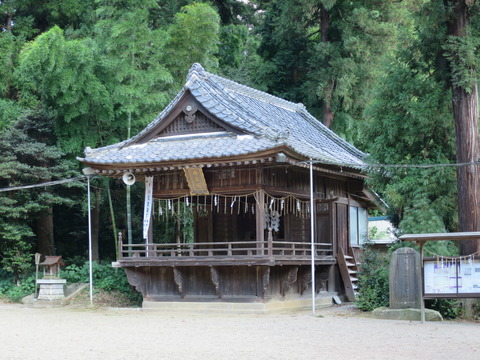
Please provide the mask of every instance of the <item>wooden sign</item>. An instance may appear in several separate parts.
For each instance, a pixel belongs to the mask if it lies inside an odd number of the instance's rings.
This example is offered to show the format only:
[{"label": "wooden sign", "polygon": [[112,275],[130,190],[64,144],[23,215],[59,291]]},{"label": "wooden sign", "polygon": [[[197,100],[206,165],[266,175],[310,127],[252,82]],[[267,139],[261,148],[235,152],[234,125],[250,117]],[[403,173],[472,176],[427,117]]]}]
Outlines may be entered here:
[{"label": "wooden sign", "polygon": [[206,182],[202,168],[184,168],[184,170],[188,185],[189,186],[191,195],[208,195],[209,191]]}]

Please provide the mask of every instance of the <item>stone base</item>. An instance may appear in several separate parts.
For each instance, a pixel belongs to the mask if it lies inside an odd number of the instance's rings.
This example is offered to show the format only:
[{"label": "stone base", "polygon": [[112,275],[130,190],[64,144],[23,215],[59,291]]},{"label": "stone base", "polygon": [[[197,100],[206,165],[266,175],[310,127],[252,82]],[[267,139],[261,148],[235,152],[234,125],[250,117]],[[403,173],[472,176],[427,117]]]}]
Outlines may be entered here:
[{"label": "stone base", "polygon": [[[273,300],[266,302],[251,302],[219,301],[207,301],[203,302],[183,300],[184,301],[143,301],[141,310],[148,311],[169,312],[211,314],[262,314],[295,311],[311,309],[311,299],[290,299],[288,300]],[[330,295],[324,296],[320,296],[316,298],[316,307],[327,307],[333,305],[332,297],[337,293],[327,293]]]},{"label": "stone base", "polygon": [[[417,321],[421,321],[421,309],[415,309],[411,308],[405,309],[392,309],[384,307],[375,309],[372,313],[373,317],[380,319],[397,320]],[[425,309],[425,321],[443,321],[441,314],[437,311],[429,309]]]},{"label": "stone base", "polygon": [[65,299],[64,290],[64,286],[66,283],[66,279],[40,279],[36,281],[39,286],[39,291],[38,295],[37,300],[52,301],[56,301]]}]

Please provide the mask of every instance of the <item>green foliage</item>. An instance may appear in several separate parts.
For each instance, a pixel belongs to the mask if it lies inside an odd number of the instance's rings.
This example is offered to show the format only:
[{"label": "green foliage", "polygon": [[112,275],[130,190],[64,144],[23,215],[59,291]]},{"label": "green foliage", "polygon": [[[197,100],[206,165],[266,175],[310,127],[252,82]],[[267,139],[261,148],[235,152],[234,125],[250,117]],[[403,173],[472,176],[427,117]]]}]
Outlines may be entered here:
[{"label": "green foliage", "polygon": [[414,198],[412,203],[405,209],[402,220],[399,225],[400,232],[407,234],[429,233],[446,232],[442,219],[437,215],[431,205],[423,198],[418,199]]},{"label": "green foliage", "polygon": [[261,39],[254,33],[254,30],[244,25],[235,25],[231,24],[220,28],[220,42],[218,48],[219,69],[218,70],[221,75],[245,85],[264,91],[266,90],[266,85],[259,80],[259,74],[263,64],[263,59],[256,53]]},{"label": "green foliage", "polygon": [[[361,136],[364,146],[376,163],[392,164],[447,164],[455,161],[454,131],[450,108],[450,97],[432,73],[411,68],[412,62],[400,63],[396,58],[395,65],[388,63],[389,68],[381,81],[374,100],[367,107],[364,113],[366,119],[361,125]],[[454,167],[418,168],[388,168],[372,171],[370,181],[400,219],[407,216],[402,225],[409,229],[404,232],[410,232],[418,218],[426,223],[416,225],[418,231],[429,223],[428,227],[433,231],[441,231],[445,228],[450,231],[456,230],[456,176]],[[430,215],[421,214],[425,209]]]},{"label": "green foliage", "polygon": [[177,83],[175,92],[184,81],[188,70],[193,63],[197,62],[202,64],[207,70],[212,71],[218,67],[218,62],[216,56],[218,50],[220,23],[220,19],[215,9],[205,3],[193,3],[182,8],[180,12],[175,15],[175,22],[169,27],[168,32],[170,37],[165,50],[165,61],[171,71],[174,78]]},{"label": "green foliage", "polygon": [[451,76],[454,85],[464,88],[467,93],[471,93],[477,85],[480,53],[479,54],[480,44],[480,37],[472,36],[448,36],[446,43],[443,47],[445,51],[445,55],[449,62],[452,68]]},{"label": "green foliage", "polygon": [[25,278],[18,286],[11,275],[1,270],[0,275],[0,298],[4,298],[11,302],[20,302],[22,298],[33,293],[34,293],[35,281],[35,276],[31,275]]},{"label": "green foliage", "polygon": [[14,70],[17,63],[18,53],[20,50],[23,43],[22,39],[13,35],[12,33],[0,33],[0,99],[5,98],[13,99],[15,94],[14,95],[13,82],[14,82],[13,75]]},{"label": "green foliage", "polygon": [[400,4],[393,4],[383,1],[317,1],[305,0],[294,2],[287,0],[269,1],[265,7],[264,20],[259,30],[262,37],[262,43],[259,50],[266,62],[263,68],[262,80],[267,84],[269,91],[295,102],[303,102],[311,112],[321,118],[322,106],[330,106],[335,117],[334,128],[351,139],[356,139],[355,131],[346,131],[352,121],[360,119],[362,109],[372,97],[371,89],[375,86],[378,65],[384,56],[392,52],[397,27],[391,20]]},{"label": "green foliage", "polygon": [[18,119],[23,112],[24,108],[14,101],[7,99],[0,99],[0,131],[5,131],[13,123]]},{"label": "green foliage", "polygon": [[221,68],[230,67],[239,67],[243,61],[245,49],[245,44],[249,35],[248,28],[244,25],[230,25],[221,27],[220,32],[220,44],[218,48],[218,57]]},{"label": "green foliage", "polygon": [[14,285],[8,290],[5,294],[10,301],[15,302],[20,302],[22,298],[33,293],[34,293],[35,282],[35,278],[34,276],[30,276],[21,282],[20,286]]},{"label": "green foliage", "polygon": [[[51,123],[49,118],[41,114],[32,114],[17,121],[14,126],[0,134],[0,187],[4,188],[34,184],[39,182],[69,178],[77,175],[72,163],[63,159],[63,154],[56,146],[48,144],[51,140],[48,135],[51,130]],[[60,186],[50,192],[44,189],[25,189],[9,192],[0,193],[0,251],[1,263],[4,269],[14,273],[17,280],[31,266],[34,235],[33,226],[35,221],[42,212],[56,205],[72,205],[73,199],[62,196]]]},{"label": "green foliage", "polygon": [[[114,121],[115,126],[113,133],[119,141],[131,136],[130,131],[138,132],[157,115],[162,106],[166,105],[168,98],[168,86],[172,81],[171,73],[166,68],[163,58],[168,35],[164,29],[152,29],[150,24],[149,11],[157,10],[158,6],[154,0],[132,1],[102,1],[98,2],[97,14],[98,18],[94,28],[95,34],[94,40],[100,49],[98,61],[102,64],[102,79],[108,90],[114,111]],[[105,133],[112,132],[112,119],[108,118],[108,124],[110,128]],[[108,139],[105,143],[110,143],[112,139]]]},{"label": "green foliage", "polygon": [[357,296],[357,303],[358,308],[364,311],[371,311],[376,308],[388,306],[389,302],[389,260],[387,256],[373,249],[368,245],[364,247],[364,251],[362,259],[362,267],[359,276],[358,286],[360,290]]},{"label": "green foliage", "polygon": [[[117,291],[125,295],[133,302],[140,303],[142,298],[141,294],[133,290],[132,286],[128,283],[124,269],[113,268],[109,263],[99,263],[95,262],[92,264],[93,274],[93,284],[94,288],[101,289],[108,292],[113,291]],[[89,283],[89,263],[87,262],[80,266],[73,264],[66,267],[61,272],[61,276],[66,279],[69,283]]]},{"label": "green foliage", "polygon": [[55,133],[62,148],[68,153],[78,153],[86,146],[96,146],[109,139],[112,133],[112,126],[113,106],[109,92],[103,80],[98,75],[104,71],[98,60],[98,49],[95,42],[89,39],[75,40],[66,40],[63,31],[57,26],[44,33],[25,46],[20,55],[20,64],[16,71],[16,75],[21,86],[23,99],[29,104],[34,103],[37,98],[44,110],[49,111],[53,116]]},{"label": "green foliage", "polygon": [[426,300],[426,307],[437,311],[441,314],[444,319],[454,319],[460,317],[462,314],[462,304],[459,300],[453,299],[435,299],[431,300]]}]

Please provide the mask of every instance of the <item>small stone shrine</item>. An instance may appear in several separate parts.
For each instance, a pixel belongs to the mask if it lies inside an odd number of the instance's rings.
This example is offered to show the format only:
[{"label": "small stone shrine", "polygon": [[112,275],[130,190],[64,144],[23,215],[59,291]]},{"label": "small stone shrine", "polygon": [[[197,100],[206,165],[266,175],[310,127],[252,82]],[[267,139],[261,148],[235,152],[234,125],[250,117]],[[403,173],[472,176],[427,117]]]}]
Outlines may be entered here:
[{"label": "small stone shrine", "polygon": [[39,265],[43,266],[43,278],[36,281],[39,286],[39,294],[37,300],[42,300],[51,301],[62,300],[65,298],[64,291],[64,286],[66,283],[66,279],[60,279],[60,267],[64,265],[61,256],[46,256],[45,261],[39,264]]}]

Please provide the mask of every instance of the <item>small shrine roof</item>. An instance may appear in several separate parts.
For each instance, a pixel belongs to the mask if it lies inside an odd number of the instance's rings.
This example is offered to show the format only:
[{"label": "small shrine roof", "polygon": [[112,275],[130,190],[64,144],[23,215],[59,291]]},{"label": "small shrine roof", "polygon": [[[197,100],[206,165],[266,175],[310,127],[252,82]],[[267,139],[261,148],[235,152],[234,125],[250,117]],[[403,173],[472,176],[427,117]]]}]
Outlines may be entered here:
[{"label": "small shrine roof", "polygon": [[[302,104],[297,104],[240,84],[205,71],[200,64],[194,64],[189,71],[184,87],[164,110],[142,131],[132,138],[116,144],[96,149],[86,148],[84,158],[77,158],[82,162],[94,166],[165,163],[171,161],[184,161],[247,155],[284,146],[305,159],[311,158],[317,162],[354,168],[363,167],[365,154],[334,133],[310,114]],[[169,136],[150,136],[167,118],[188,92],[196,101],[213,116],[231,129],[235,129],[236,133],[227,130],[221,131]]]},{"label": "small shrine roof", "polygon": [[62,265],[63,263],[62,256],[46,256],[45,259],[46,260],[38,265],[50,266],[53,265],[58,264]]}]

